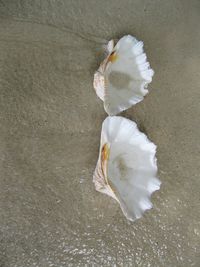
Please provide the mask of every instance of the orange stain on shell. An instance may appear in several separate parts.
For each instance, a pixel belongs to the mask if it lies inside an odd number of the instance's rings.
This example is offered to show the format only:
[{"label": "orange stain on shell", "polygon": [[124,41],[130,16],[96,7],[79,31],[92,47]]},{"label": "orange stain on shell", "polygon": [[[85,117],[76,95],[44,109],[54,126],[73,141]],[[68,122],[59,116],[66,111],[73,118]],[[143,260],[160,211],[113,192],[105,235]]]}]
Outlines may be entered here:
[{"label": "orange stain on shell", "polygon": [[108,62],[112,62],[112,63],[116,61],[117,57],[117,55],[115,51],[113,51],[108,58],[107,64]]}]

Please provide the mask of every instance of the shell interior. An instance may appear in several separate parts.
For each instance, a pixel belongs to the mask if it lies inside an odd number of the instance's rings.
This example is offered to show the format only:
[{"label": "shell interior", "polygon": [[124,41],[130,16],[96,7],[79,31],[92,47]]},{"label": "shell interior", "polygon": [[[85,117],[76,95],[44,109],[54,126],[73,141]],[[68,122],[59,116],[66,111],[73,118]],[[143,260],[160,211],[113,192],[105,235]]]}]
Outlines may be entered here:
[{"label": "shell interior", "polygon": [[134,122],[124,118],[112,116],[114,117],[107,117],[103,123],[102,127],[100,153],[93,179],[95,184],[96,190],[109,195],[118,201],[124,214],[128,219],[133,221],[141,217],[145,210],[152,208],[152,204],[150,200],[150,197],[152,193],[160,188],[160,182],[157,176],[157,168],[155,155],[156,151],[156,146],[150,141],[148,139],[145,134],[141,133]]},{"label": "shell interior", "polygon": [[119,40],[115,46],[113,40],[109,41],[107,47],[108,55],[105,59],[101,64],[98,70],[94,76],[94,87],[98,96],[104,101],[104,107],[106,112],[110,115],[115,115],[143,100],[144,96],[148,93],[147,86],[152,80],[152,77],[154,73],[150,66],[149,62],[147,62],[147,57],[143,50],[143,42],[139,41],[134,37],[129,35],[123,37]]}]

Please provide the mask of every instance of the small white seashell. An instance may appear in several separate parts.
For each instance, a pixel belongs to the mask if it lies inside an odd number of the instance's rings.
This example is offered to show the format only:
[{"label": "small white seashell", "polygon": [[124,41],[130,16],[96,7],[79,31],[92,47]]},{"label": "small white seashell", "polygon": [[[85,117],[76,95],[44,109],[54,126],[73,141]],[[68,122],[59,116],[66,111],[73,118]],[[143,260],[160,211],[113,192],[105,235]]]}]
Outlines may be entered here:
[{"label": "small white seashell", "polygon": [[108,54],[108,55],[105,59],[101,64],[98,70],[94,75],[94,82],[93,84],[97,94],[104,103],[104,107],[106,112],[110,115],[115,115],[143,100],[144,96],[148,93],[147,86],[152,80],[152,77],[154,73],[150,66],[149,62],[147,62],[147,57],[143,50],[143,42],[139,41],[134,37],[130,35],[122,37],[114,47],[114,40],[109,41],[106,49]]},{"label": "small white seashell", "polygon": [[101,139],[99,157],[93,178],[96,190],[112,197],[118,201],[124,214],[128,219],[133,221],[141,217],[144,211],[152,208],[152,204],[150,200],[150,197],[153,192],[159,189],[161,183],[157,178],[157,167],[155,155],[156,151],[156,147],[146,136],[138,130],[136,123],[130,120],[120,117],[112,116],[114,117],[107,117],[102,124]]}]

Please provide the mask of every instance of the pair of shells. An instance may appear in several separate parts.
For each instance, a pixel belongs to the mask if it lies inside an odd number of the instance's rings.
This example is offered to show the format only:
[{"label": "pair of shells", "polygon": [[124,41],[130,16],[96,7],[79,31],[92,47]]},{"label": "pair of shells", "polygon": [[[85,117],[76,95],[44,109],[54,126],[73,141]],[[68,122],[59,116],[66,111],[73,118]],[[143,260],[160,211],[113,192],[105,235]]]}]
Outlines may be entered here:
[{"label": "pair of shells", "polygon": [[100,66],[94,77],[94,87],[98,96],[103,100],[105,110],[109,115],[102,124],[101,139],[99,157],[93,178],[96,190],[112,197],[119,203],[126,218],[133,221],[141,217],[145,210],[152,208],[150,197],[152,193],[160,188],[160,182],[157,177],[156,150],[156,146],[148,139],[146,135],[140,132],[135,122],[118,116],[113,116],[137,103],[141,101],[148,92],[147,85],[152,81],[153,71],[147,61],[146,55],[143,51],[143,43],[132,36],[128,35],[120,39],[114,47],[114,40],[109,41],[107,48],[107,56]]}]

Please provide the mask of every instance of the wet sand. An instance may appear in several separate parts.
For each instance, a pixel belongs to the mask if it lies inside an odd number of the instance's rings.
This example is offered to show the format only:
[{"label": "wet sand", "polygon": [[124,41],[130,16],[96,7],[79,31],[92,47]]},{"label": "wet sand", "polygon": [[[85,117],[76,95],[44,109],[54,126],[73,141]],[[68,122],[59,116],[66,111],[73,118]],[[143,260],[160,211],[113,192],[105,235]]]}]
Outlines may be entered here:
[{"label": "wet sand", "polygon": [[[0,267],[10,267],[115,266],[149,266],[156,267],[185,266],[200,266],[200,215],[199,211],[200,179],[200,144],[199,140],[200,132],[199,120],[200,116],[200,57],[200,0],[146,1],[142,0],[60,1],[47,0],[41,1],[23,1],[1,0],[0,6],[0,161]],[[133,223],[126,220],[116,202],[112,199],[95,191],[92,178],[98,155],[100,133],[102,121],[106,117],[101,100],[97,98],[92,86],[94,72],[102,59],[103,45],[108,39],[120,37],[129,33],[144,41],[146,51],[155,75],[150,86],[150,92],[143,102],[121,114],[137,122],[140,128],[158,147],[157,153],[160,179],[162,183],[161,190],[153,195],[154,208],[146,213],[143,218]]]}]

